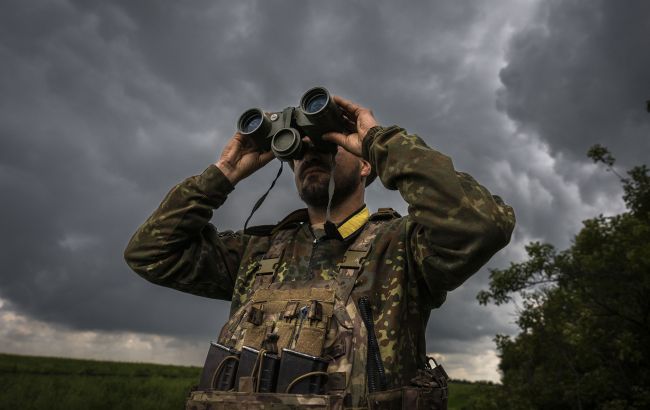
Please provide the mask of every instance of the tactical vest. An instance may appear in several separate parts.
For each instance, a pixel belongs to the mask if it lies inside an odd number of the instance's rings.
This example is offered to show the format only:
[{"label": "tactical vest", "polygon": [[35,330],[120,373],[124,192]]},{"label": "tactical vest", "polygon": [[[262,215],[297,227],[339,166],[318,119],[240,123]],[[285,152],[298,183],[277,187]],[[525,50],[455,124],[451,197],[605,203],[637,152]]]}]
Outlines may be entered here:
[{"label": "tactical vest", "polygon": [[268,251],[259,262],[251,295],[245,303],[234,312],[222,329],[217,342],[211,344],[198,388],[190,393],[185,409],[308,409],[333,409],[356,408],[383,409],[446,409],[447,378],[440,366],[424,368],[419,375],[421,383],[413,386],[372,392],[381,382],[382,365],[375,366],[375,356],[379,360],[372,322],[362,303],[351,298],[352,291],[374,240],[384,220],[368,221],[345,253],[333,280],[275,282],[275,276],[286,245],[297,231],[290,229],[280,230],[274,237]]}]

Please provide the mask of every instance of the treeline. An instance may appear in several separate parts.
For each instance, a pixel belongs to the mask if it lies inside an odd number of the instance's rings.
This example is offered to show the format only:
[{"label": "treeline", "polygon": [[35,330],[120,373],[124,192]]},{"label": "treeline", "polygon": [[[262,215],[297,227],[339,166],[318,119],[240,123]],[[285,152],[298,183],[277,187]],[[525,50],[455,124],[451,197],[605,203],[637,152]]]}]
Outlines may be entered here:
[{"label": "treeline", "polygon": [[465,409],[647,409],[650,405],[650,180],[647,165],[633,167],[624,177],[616,171],[614,159],[605,147],[596,145],[589,150],[588,156],[616,175],[622,184],[627,212],[612,217],[598,216],[583,222],[584,226],[568,249],[559,251],[551,244],[534,242],[525,247],[529,258],[522,263],[512,263],[508,268],[491,271],[489,288],[476,296],[481,304],[493,303],[498,305],[511,302],[516,295],[519,306],[517,323],[520,331],[515,337],[499,335],[495,338],[501,362],[502,385],[473,397]]},{"label": "treeline", "polygon": [[[0,409],[43,409],[146,410],[182,409],[190,389],[198,383],[201,367],[193,367],[139,363],[127,363],[44,357],[19,356],[0,353]],[[482,388],[495,387],[487,383],[470,383],[451,381],[450,388],[449,410],[465,408],[472,397],[482,393]]]}]

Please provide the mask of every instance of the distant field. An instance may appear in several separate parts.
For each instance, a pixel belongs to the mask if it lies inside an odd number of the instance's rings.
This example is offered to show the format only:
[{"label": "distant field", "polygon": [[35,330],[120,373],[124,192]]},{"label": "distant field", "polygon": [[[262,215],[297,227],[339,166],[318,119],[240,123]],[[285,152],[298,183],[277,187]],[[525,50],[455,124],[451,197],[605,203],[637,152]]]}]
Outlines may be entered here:
[{"label": "distant field", "polygon": [[[201,368],[195,367],[115,362],[9,355],[0,353],[0,409],[132,409],[142,410],[183,409],[186,396],[192,386],[197,384]],[[471,395],[480,385],[465,383],[453,383],[450,387],[450,409],[461,409]]]}]

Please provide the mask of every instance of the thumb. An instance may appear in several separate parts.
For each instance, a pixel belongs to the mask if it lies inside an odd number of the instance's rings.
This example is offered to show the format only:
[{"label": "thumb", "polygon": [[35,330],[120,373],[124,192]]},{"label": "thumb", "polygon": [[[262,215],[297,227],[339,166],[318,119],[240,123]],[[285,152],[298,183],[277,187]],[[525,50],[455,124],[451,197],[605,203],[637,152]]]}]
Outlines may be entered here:
[{"label": "thumb", "polygon": [[329,132],[322,135],[322,139],[328,142],[335,143],[335,144],[343,146],[345,144],[347,137],[346,135],[341,133],[335,132]]}]

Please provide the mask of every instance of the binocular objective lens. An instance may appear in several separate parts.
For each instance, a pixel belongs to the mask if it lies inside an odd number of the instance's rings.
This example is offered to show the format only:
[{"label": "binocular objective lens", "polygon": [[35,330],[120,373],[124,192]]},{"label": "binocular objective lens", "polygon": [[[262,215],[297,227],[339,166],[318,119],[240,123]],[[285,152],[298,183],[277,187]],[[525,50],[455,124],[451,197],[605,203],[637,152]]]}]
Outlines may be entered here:
[{"label": "binocular objective lens", "polygon": [[328,95],[319,93],[308,97],[305,102],[304,106],[306,113],[310,114],[315,113],[319,111],[324,107],[325,107],[328,101]]},{"label": "binocular objective lens", "polygon": [[298,157],[302,148],[302,143],[300,135],[296,130],[290,128],[286,128],[277,132],[273,137],[271,145],[273,153],[278,159],[287,161]]},{"label": "binocular objective lens", "polygon": [[262,115],[256,112],[253,112],[243,119],[241,132],[248,134],[253,132],[258,128],[262,121]]}]

